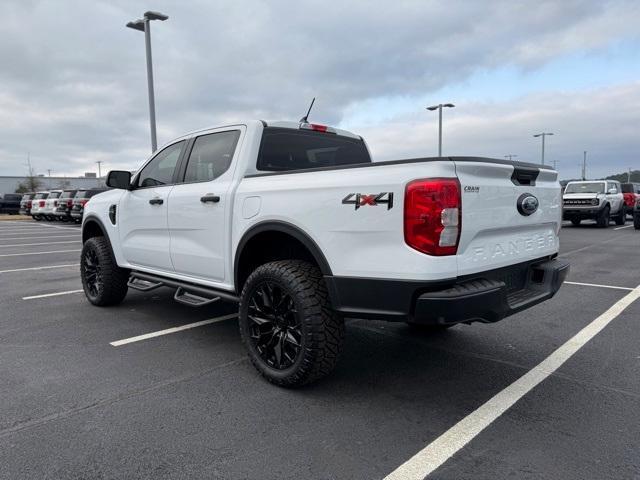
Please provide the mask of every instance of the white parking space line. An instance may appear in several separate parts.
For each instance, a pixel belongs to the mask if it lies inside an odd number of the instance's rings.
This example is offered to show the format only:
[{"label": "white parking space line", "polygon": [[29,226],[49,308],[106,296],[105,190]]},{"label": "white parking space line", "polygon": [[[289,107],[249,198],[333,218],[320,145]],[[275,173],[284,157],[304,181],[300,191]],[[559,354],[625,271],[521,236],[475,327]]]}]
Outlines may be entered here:
[{"label": "white parking space line", "polygon": [[59,292],[46,294],[22,297],[22,300],[30,300],[58,296],[79,293],[84,291],[81,289],[79,290],[75,290]]},{"label": "white parking space line", "polygon": [[53,269],[62,268],[79,267],[79,264],[66,264],[62,265],[57,265],[47,266],[35,267],[23,268],[4,270],[0,270],[0,274],[5,273],[21,272],[28,271],[35,271]]},{"label": "white parking space line", "polygon": [[619,230],[633,227],[633,225],[626,225],[628,226],[623,226],[615,228],[613,229],[615,230]]},{"label": "white parking space line", "polygon": [[75,234],[55,235],[40,236],[18,237],[4,237],[0,236],[0,240],[14,241],[17,240],[24,240],[47,239],[53,239],[70,238],[74,238],[79,237],[80,233]]},{"label": "white parking space line", "polygon": [[615,286],[598,284],[586,283],[579,282],[565,281],[564,283],[566,284],[582,286],[598,287],[601,288],[615,289],[631,291],[635,289],[628,287]]},{"label": "white parking space line", "polygon": [[19,253],[11,254],[0,254],[0,257],[10,257],[19,256],[36,255],[40,255],[58,253],[64,253],[79,252],[82,250],[60,250],[56,251],[38,252]]},{"label": "white parking space line", "polygon": [[535,367],[452,427],[395,470],[386,476],[384,480],[422,480],[437,469],[525,395],[553,373],[620,314],[633,302],[640,297],[640,286],[638,286],[571,338]]},{"label": "white parking space line", "polygon": [[20,244],[4,245],[0,245],[0,248],[17,247],[36,246],[49,245],[60,244],[75,243],[79,243],[80,241],[78,238],[77,240],[73,240],[54,242],[34,243]]},{"label": "white parking space line", "polygon": [[238,317],[238,313],[227,315],[197,322],[163,330],[128,338],[111,342],[110,345],[117,347],[123,345],[141,341],[156,337],[170,334],[211,324]]}]

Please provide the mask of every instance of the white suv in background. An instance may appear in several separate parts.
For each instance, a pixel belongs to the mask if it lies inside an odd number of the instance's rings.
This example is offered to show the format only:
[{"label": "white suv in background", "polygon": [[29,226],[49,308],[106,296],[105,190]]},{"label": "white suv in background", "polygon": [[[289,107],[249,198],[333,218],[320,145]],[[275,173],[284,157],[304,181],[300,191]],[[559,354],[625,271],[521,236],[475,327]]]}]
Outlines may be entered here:
[{"label": "white suv in background", "polygon": [[45,201],[44,207],[40,208],[39,213],[47,220],[51,221],[56,220],[55,211],[58,205],[58,199],[62,194],[64,190],[52,190],[49,195]]},{"label": "white suv in background", "polygon": [[599,180],[597,181],[574,181],[567,184],[563,197],[563,219],[571,221],[573,225],[579,225],[582,220],[589,219],[595,220],[598,226],[604,228],[608,227],[612,217],[618,225],[624,225],[626,221],[626,208],[620,182],[612,180]]},{"label": "white suv in background", "polygon": [[46,191],[41,191],[36,193],[32,200],[32,205],[30,213],[33,219],[39,221],[45,217],[41,214],[41,210],[45,207],[46,201],[48,197],[50,192]]}]

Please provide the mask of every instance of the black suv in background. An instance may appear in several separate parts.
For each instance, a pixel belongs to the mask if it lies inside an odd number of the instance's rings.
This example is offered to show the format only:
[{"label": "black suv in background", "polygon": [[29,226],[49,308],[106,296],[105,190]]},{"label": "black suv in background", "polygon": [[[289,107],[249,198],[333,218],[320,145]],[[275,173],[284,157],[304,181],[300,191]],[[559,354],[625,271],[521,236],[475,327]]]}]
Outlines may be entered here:
[{"label": "black suv in background", "polygon": [[59,220],[65,222],[73,220],[71,216],[71,212],[73,205],[73,200],[79,190],[71,189],[63,191],[58,200],[58,204],[54,211],[54,216]]},{"label": "black suv in background", "polygon": [[634,229],[639,230],[640,230],[640,199],[638,199],[635,206],[633,211],[633,215]]},{"label": "black suv in background", "polygon": [[19,213],[21,204],[22,194],[0,194],[0,213],[17,214]]},{"label": "black suv in background", "polygon": [[20,204],[19,214],[21,215],[25,215],[30,216],[32,202],[31,201],[35,195],[35,193],[33,192],[28,192],[24,194],[23,195]]},{"label": "black suv in background", "polygon": [[70,215],[76,223],[81,223],[83,216],[84,209],[84,205],[88,202],[91,197],[99,193],[106,191],[108,189],[92,189],[86,190],[78,191],[73,199],[72,207],[70,213]]}]

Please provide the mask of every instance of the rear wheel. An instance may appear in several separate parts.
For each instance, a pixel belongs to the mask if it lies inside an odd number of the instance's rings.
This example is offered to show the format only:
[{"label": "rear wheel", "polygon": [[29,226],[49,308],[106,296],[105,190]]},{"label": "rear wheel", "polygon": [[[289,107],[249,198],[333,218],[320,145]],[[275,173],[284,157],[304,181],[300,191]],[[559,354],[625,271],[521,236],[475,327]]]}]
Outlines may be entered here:
[{"label": "rear wheel", "polygon": [[598,215],[596,219],[597,226],[601,228],[606,228],[609,226],[610,220],[610,206],[608,205],[603,208],[603,209]]},{"label": "rear wheel", "polygon": [[579,226],[581,222],[581,219],[579,218],[573,218],[572,217],[571,222],[574,226]]},{"label": "rear wheel", "polygon": [[80,265],[81,280],[86,297],[93,304],[99,306],[106,306],[119,304],[125,298],[128,288],[127,284],[130,271],[118,267],[112,254],[110,246],[104,237],[92,237],[85,242],[82,249]]},{"label": "rear wheel", "polygon": [[640,230],[640,211],[634,214],[634,229],[639,230]]},{"label": "rear wheel", "polygon": [[256,369],[270,382],[285,387],[299,386],[313,382],[329,374],[337,363],[344,341],[344,322],[331,308],[326,287],[320,271],[315,265],[300,260],[285,260],[271,262],[258,267],[248,278],[242,290],[239,319],[241,338]]},{"label": "rear wheel", "polygon": [[625,225],[626,223],[626,218],[627,214],[626,211],[626,207],[627,206],[623,205],[619,214],[615,217],[615,221],[616,225]]}]

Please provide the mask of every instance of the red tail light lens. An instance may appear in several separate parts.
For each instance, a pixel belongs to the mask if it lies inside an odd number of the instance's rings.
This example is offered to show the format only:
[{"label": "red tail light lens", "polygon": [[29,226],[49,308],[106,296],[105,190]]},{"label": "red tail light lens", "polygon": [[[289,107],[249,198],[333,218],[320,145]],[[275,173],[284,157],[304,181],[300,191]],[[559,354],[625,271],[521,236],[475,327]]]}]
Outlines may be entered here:
[{"label": "red tail light lens", "polygon": [[32,206],[32,201],[28,201],[27,204],[27,208],[29,208],[29,210]]},{"label": "red tail light lens", "polygon": [[73,203],[73,201],[74,200],[70,199],[68,200],[67,201],[67,208],[71,208]]},{"label": "red tail light lens", "polygon": [[88,201],[88,199],[83,199],[81,200],[80,201],[80,205],[84,207],[85,205]]},{"label": "red tail light lens", "polygon": [[410,247],[427,254],[436,256],[455,255],[457,251],[461,228],[461,192],[460,184],[457,178],[437,178],[411,181],[406,187],[404,207],[404,233],[405,241]]},{"label": "red tail light lens", "polygon": [[40,200],[39,203],[39,207],[43,208],[45,206],[45,202],[44,200]]},{"label": "red tail light lens", "polygon": [[54,207],[57,207],[58,205],[58,201],[56,200],[52,203],[54,203]]}]

